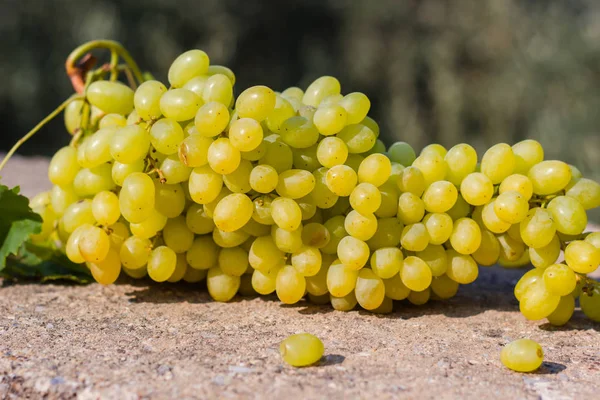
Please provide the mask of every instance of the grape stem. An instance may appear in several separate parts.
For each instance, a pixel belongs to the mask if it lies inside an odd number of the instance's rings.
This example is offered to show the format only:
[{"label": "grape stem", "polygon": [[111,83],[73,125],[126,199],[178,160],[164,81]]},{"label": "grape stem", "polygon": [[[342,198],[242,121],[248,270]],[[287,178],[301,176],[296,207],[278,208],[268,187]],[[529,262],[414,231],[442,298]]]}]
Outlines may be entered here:
[{"label": "grape stem", "polygon": [[119,56],[123,59],[128,66],[131,72],[139,83],[145,82],[143,76],[136,62],[120,43],[110,40],[96,40],[85,43],[73,50],[67,58],[65,65],[66,72],[69,77],[76,92],[81,93],[85,92],[85,87],[84,77],[89,68],[84,65],[77,65],[78,60],[86,57],[89,52],[94,49],[101,48],[107,49],[111,51],[111,80],[116,80],[116,78]]},{"label": "grape stem", "polygon": [[31,130],[16,142],[15,144],[6,155],[0,164],[0,172],[8,161],[17,150],[23,144],[50,121],[65,109],[72,101],[77,100],[83,99],[83,96],[79,95],[73,95],[56,108],[54,111],[47,116],[41,121]]}]

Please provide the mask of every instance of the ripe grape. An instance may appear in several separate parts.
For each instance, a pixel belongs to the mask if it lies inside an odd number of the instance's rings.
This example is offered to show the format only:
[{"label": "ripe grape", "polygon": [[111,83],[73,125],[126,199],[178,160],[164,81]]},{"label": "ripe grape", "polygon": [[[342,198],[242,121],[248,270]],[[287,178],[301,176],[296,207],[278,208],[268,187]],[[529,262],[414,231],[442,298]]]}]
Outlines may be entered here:
[{"label": "ripe grape", "polygon": [[500,357],[503,364],[510,369],[519,372],[530,372],[534,371],[540,367],[544,358],[544,354],[541,346],[532,340],[528,339],[519,339],[508,344],[502,349]]},{"label": "ripe grape", "polygon": [[323,342],[315,336],[308,333],[302,333],[287,337],[280,345],[280,352],[282,357],[285,362],[295,367],[302,367],[311,365],[319,361],[323,355],[324,351]]}]

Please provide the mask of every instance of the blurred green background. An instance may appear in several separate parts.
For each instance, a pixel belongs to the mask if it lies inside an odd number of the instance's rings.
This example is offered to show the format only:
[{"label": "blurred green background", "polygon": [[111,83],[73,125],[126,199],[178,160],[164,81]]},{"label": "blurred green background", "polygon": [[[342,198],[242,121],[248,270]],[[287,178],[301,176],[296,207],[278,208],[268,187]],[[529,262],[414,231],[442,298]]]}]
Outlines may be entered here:
[{"label": "blurred green background", "polygon": [[[250,85],[265,84],[279,90],[292,85],[304,87],[319,75],[330,74],[341,79],[343,92],[362,91],[372,99],[372,116],[380,123],[384,141],[405,140],[418,149],[434,141],[448,146],[467,141],[480,151],[500,141],[511,143],[528,137],[542,141],[548,158],[558,158],[577,165],[586,175],[600,180],[600,0],[542,1],[418,0],[410,1],[388,0],[255,1],[245,0],[19,0],[0,0],[1,71],[0,110],[2,119],[1,150],[6,151],[12,143],[68,96],[72,90],[63,70],[64,59],[75,46],[92,39],[109,38],[122,42],[146,70],[165,82],[168,65],[182,51],[198,47],[208,52],[213,62],[230,66],[238,76],[237,93]],[[23,153],[49,155],[69,140],[59,119],[22,148]]]}]

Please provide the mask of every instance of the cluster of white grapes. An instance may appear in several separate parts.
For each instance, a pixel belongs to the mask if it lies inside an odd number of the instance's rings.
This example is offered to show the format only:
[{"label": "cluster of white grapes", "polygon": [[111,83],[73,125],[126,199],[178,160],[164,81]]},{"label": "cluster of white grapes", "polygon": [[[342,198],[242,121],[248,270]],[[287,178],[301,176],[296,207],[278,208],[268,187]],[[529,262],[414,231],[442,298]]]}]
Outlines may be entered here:
[{"label": "cluster of white grapes", "polygon": [[[97,282],[111,285],[122,271],[133,278],[149,277],[156,282],[205,281],[210,294],[216,301],[228,301],[238,293],[267,295],[275,292],[281,301],[292,305],[305,297],[317,304],[330,302],[336,310],[350,310],[358,306],[374,312],[391,312],[394,300],[406,300],[417,305],[454,296],[460,285],[475,281],[479,266],[532,264],[537,267],[524,275],[514,290],[524,315],[531,319],[548,318],[552,324],[565,324],[572,314],[577,296],[586,315],[600,321],[600,293],[596,282],[586,277],[600,264],[600,233],[583,234],[587,223],[586,210],[600,205],[600,184],[582,177],[576,168],[560,161],[545,161],[542,146],[534,140],[492,146],[479,161],[476,151],[466,143],[448,149],[436,144],[425,147],[418,156],[407,143],[399,142],[387,147],[379,139],[379,126],[367,115],[371,106],[367,96],[358,92],[342,95],[339,80],[328,75],[317,79],[304,90],[294,86],[278,93],[265,86],[252,86],[234,97],[235,76],[229,68],[210,64],[205,52],[193,49],[178,56],[168,71],[169,88],[155,80],[146,81],[134,90],[118,81],[97,80],[87,84],[84,98],[73,101],[65,111],[66,128],[76,139],[55,154],[48,170],[53,189],[33,199],[32,207],[44,217],[43,231],[33,239],[58,241],[71,262],[86,263]],[[563,249],[566,263],[558,263]]]}]

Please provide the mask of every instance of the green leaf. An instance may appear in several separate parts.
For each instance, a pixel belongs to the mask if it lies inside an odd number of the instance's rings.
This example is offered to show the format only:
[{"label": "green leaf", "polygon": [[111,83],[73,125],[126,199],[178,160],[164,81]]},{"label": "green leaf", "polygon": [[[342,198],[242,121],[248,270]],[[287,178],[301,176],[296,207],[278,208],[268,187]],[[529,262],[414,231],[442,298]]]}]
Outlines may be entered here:
[{"label": "green leaf", "polygon": [[19,186],[12,189],[0,184],[0,243],[2,243],[0,250],[0,272],[6,267],[6,260],[9,255],[17,255],[24,242],[32,235],[41,232],[42,218],[29,207],[29,201],[26,197],[19,194]]}]

